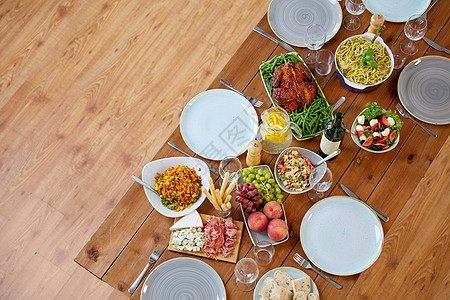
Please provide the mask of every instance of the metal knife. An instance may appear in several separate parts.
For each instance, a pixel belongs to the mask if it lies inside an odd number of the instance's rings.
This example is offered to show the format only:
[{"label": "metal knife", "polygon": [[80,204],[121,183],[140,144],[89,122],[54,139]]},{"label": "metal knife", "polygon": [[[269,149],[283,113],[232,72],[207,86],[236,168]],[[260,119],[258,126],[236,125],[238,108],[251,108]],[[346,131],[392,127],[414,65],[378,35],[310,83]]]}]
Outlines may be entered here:
[{"label": "metal knife", "polygon": [[368,203],[362,199],[347,187],[344,184],[340,183],[341,188],[342,188],[347,195],[362,201],[373,210],[382,221],[387,222],[389,221],[389,217],[379,211],[372,206]]},{"label": "metal knife", "polygon": [[182,153],[189,157],[195,158],[200,160],[204,162],[208,167],[210,171],[219,176],[219,174],[218,172],[212,165],[205,161],[197,157],[194,157],[177,146],[170,142],[168,142],[168,145],[172,147]]},{"label": "metal knife", "polygon": [[258,27],[256,26],[252,29],[256,32],[262,35],[276,43],[286,50],[290,52],[297,52],[293,47],[283,41],[280,41],[276,39]]},{"label": "metal knife", "polygon": [[439,45],[433,41],[426,37],[423,37],[424,41],[428,44],[433,48],[439,51],[442,51],[448,54],[450,54],[450,50],[447,49]]},{"label": "metal knife", "polygon": [[333,111],[334,112],[341,104],[345,102],[346,98],[344,96],[342,97],[338,100],[334,106]]}]

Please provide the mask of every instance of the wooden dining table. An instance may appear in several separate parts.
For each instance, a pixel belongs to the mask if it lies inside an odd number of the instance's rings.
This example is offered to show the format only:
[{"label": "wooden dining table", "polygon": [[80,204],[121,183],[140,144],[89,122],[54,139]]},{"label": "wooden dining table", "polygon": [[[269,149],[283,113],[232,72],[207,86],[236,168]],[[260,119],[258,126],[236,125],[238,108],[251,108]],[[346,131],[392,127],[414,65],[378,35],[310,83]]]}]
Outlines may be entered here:
[{"label": "wooden dining table", "polygon": [[[450,204],[449,125],[423,124],[437,134],[437,138],[433,138],[409,119],[401,117],[404,124],[401,131],[399,144],[389,152],[381,154],[364,151],[353,142],[350,135],[346,135],[341,144],[341,154],[334,160],[327,163],[333,174],[333,185],[328,191],[328,196],[345,195],[338,183],[343,183],[374,207],[390,217],[388,222],[382,222],[384,237],[381,254],[373,265],[359,274],[348,276],[329,275],[343,285],[343,289],[337,289],[313,271],[299,266],[293,259],[295,252],[305,257],[299,237],[299,230],[303,217],[314,203],[309,200],[306,194],[284,194],[284,205],[290,233],[287,241],[275,246],[275,254],[270,265],[259,267],[259,278],[272,269],[282,266],[298,268],[310,276],[317,286],[321,299],[450,299]],[[102,280],[132,299],[139,299],[143,280],[134,294],[127,293],[129,288],[147,263],[150,254],[158,244],[165,249],[157,262],[150,267],[147,274],[166,261],[179,257],[189,257],[198,259],[206,263],[216,271],[222,280],[229,299],[251,299],[254,291],[246,292],[237,289],[234,275],[235,263],[178,253],[167,249],[170,238],[169,228],[174,222],[173,218],[166,217],[156,211],[149,202],[142,186],[130,180],[130,187],[124,195],[117,195],[120,200],[92,237],[80,251],[74,261],[91,273],[92,280]],[[256,109],[258,115],[272,105],[259,74],[259,67],[262,62],[287,51],[255,32],[249,30],[248,37],[209,87],[213,89],[224,88],[218,81],[223,78],[245,93],[263,102],[263,106]],[[391,76],[377,89],[368,93],[354,93],[342,86],[334,70],[324,78],[316,74],[317,81],[330,104],[335,104],[340,97],[346,97],[346,101],[336,111],[344,113],[344,122],[348,129],[358,114],[363,110],[367,102],[376,102],[385,109],[396,110],[395,106],[399,101],[397,90],[397,82],[402,69],[394,70]],[[449,49],[450,41],[448,33],[450,29],[448,2],[439,0],[427,16],[429,24],[426,37]],[[372,14],[367,11],[360,16],[363,26],[357,31],[350,32],[341,27],[336,35],[324,44],[324,48],[334,52],[341,41],[348,37],[366,32]],[[385,22],[386,27],[381,36],[394,53],[399,49],[398,44],[406,38],[403,32],[404,23]],[[419,57],[432,55],[450,58],[447,54],[434,50],[420,39],[418,53],[407,58],[406,64]],[[239,247],[238,258],[253,257],[253,245],[248,233],[245,229]],[[293,140],[291,145],[317,152],[319,148],[320,136],[303,141]],[[165,143],[152,160],[184,156]],[[168,140],[196,157],[184,142],[178,125]],[[261,163],[268,165],[273,169],[277,156],[262,152]],[[200,213],[214,215],[214,208],[207,200],[197,209]],[[244,220],[237,202],[232,201],[232,216],[234,220]],[[265,14],[257,26],[274,36]],[[246,152],[238,157],[246,168]],[[219,161],[208,161],[218,170]],[[341,0],[344,18],[348,14]],[[217,185],[218,176],[210,173]]]}]

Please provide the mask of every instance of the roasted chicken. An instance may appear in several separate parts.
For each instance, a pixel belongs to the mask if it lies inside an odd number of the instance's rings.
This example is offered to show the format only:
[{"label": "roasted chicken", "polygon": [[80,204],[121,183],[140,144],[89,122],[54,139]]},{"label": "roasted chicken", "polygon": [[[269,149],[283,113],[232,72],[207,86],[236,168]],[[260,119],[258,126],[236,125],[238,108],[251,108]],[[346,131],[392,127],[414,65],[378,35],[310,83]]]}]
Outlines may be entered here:
[{"label": "roasted chicken", "polygon": [[311,104],[317,93],[317,86],[309,70],[300,62],[289,62],[276,68],[273,76],[270,82],[273,87],[273,97],[276,102],[289,113],[296,110],[299,112],[303,111],[304,107]]}]

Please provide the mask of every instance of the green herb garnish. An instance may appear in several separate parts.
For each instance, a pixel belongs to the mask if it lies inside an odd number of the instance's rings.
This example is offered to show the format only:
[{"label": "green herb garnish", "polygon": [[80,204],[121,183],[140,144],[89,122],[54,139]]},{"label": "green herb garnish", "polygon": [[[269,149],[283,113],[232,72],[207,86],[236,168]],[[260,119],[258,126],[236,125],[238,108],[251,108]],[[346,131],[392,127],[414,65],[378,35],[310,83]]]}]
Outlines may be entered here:
[{"label": "green herb garnish", "polygon": [[373,53],[374,55],[374,50],[371,48],[367,48],[363,53],[362,57],[359,62],[359,65],[363,65],[366,64],[370,66],[374,69],[377,69],[378,64],[377,63],[374,58]]}]

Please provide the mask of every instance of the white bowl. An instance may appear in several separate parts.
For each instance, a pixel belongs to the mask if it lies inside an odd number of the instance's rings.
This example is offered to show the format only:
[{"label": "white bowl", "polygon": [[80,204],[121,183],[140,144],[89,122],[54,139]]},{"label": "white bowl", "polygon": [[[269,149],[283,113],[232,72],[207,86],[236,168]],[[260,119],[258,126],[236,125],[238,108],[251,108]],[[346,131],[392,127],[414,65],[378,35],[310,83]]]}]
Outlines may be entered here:
[{"label": "white bowl", "polygon": [[[374,41],[378,41],[382,46],[384,46],[391,60],[391,68],[389,73],[387,77],[383,80],[377,83],[370,85],[364,85],[355,83],[345,78],[339,69],[338,64],[336,58],[335,63],[336,73],[341,84],[345,87],[351,91],[360,93],[364,93],[369,92],[377,88],[390,77],[394,69],[394,58],[392,52],[388,46],[384,42],[381,37],[376,37],[378,38]],[[375,36],[371,33],[364,33],[364,34],[352,36],[346,39],[340,43],[336,50],[335,54],[335,58],[337,51],[342,44],[349,39],[353,39],[360,36],[370,40]]]},{"label": "white bowl", "polygon": [[[145,165],[142,171],[142,180],[154,188],[155,182],[154,178],[158,173],[160,174],[167,170],[170,167],[175,167],[184,165],[191,169],[194,168],[198,176],[201,176],[202,184],[202,188],[210,189],[209,188],[208,178],[210,174],[208,167],[204,162],[198,159],[189,157],[171,157],[153,161]],[[201,193],[200,198],[190,207],[178,212],[171,210],[163,205],[159,196],[146,188],[144,188],[145,193],[151,205],[161,214],[168,217],[180,217],[186,215],[199,207],[206,197],[204,193]]]},{"label": "white bowl", "polygon": [[[356,124],[357,118],[368,108],[366,108],[358,114],[353,123],[351,129],[352,134],[351,135],[352,140],[361,148],[366,151],[374,153],[385,153],[395,148],[397,145],[399,141],[400,137],[400,131],[397,137],[394,141],[394,145],[385,150],[376,151],[362,146],[362,144],[357,134],[356,128]],[[384,109],[383,108],[383,113],[387,112]]]},{"label": "white bowl", "polygon": [[[298,147],[289,147],[280,153],[275,164],[274,169],[274,176],[277,183],[283,191],[284,191],[291,194],[299,194],[304,193],[310,190],[311,186],[306,189],[300,191],[296,191],[286,188],[279,177],[278,170],[278,168],[277,167],[280,161],[283,157],[286,152],[293,150],[295,150],[306,158],[308,158],[313,165],[320,161],[322,157],[315,153],[307,149]],[[327,166],[326,162],[322,163],[325,167]]]}]

